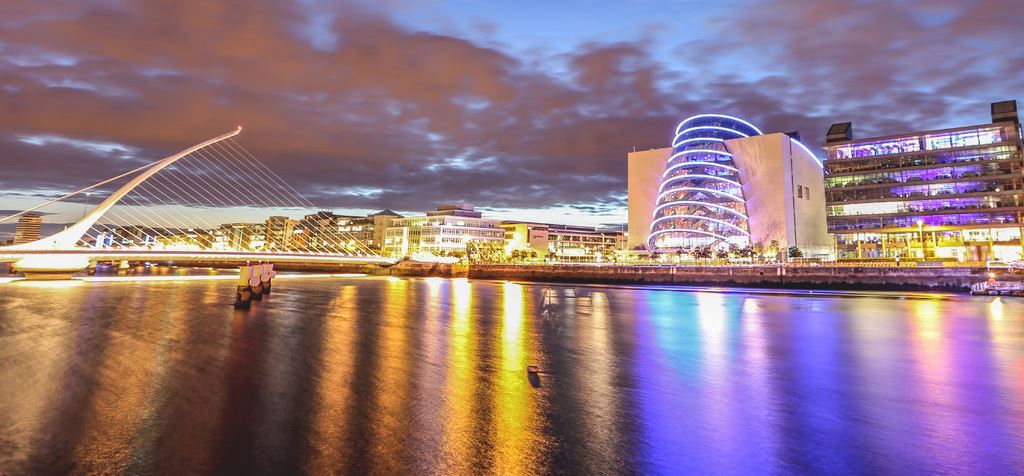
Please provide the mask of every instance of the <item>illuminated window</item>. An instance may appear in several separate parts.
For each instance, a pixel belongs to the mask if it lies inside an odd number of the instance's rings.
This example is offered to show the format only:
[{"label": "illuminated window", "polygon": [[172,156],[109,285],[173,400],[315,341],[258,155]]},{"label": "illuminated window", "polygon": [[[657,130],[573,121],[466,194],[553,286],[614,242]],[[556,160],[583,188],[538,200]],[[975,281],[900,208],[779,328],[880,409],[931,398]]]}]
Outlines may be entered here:
[{"label": "illuminated window", "polygon": [[925,141],[927,150],[964,147],[993,144],[1002,141],[1001,129],[995,128],[989,128],[991,129],[963,131],[950,133],[944,133],[926,137]]}]

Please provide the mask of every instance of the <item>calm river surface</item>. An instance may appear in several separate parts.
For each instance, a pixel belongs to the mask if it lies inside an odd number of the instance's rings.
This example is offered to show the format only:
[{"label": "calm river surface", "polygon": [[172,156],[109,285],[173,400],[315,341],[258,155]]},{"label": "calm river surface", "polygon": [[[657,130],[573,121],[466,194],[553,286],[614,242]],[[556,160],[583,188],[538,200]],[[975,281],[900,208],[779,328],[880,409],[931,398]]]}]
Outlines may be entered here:
[{"label": "calm river surface", "polygon": [[[232,310],[233,281],[0,283],[0,472],[8,475],[82,473],[249,474],[680,473],[950,473],[1021,474],[1024,465],[1024,299],[927,295],[904,299],[891,294],[817,295],[761,292],[697,292],[668,288],[573,286],[436,279],[353,277],[276,280],[273,294],[247,312]],[[528,378],[527,365],[541,366],[540,378]]]}]

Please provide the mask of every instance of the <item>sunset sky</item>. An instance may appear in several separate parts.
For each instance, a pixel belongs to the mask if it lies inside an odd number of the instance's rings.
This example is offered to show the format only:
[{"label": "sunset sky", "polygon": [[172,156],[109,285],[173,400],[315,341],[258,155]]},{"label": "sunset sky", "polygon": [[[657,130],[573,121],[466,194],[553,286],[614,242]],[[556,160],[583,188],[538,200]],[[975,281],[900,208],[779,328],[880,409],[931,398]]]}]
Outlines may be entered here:
[{"label": "sunset sky", "polygon": [[342,211],[423,211],[440,202],[465,201],[493,216],[588,224],[625,222],[626,152],[668,146],[675,123],[693,113],[716,112],[744,117],[766,131],[799,131],[807,145],[818,152],[829,124],[852,120],[857,137],[988,122],[990,101],[1024,99],[1024,40],[1020,0],[944,1],[556,1],[389,0],[369,2],[257,0],[199,1],[5,0],[0,3],[0,190],[0,210],[91,184],[243,125],[240,142],[320,207]]}]

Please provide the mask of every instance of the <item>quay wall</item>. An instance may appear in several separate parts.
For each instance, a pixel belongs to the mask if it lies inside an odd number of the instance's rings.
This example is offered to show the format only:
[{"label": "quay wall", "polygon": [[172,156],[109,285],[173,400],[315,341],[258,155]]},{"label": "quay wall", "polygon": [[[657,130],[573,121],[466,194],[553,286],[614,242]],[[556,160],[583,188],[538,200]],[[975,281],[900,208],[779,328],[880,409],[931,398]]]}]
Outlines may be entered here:
[{"label": "quay wall", "polygon": [[[574,283],[638,284],[804,289],[933,291],[940,292],[969,292],[971,285],[987,280],[989,271],[983,268],[951,267],[807,266],[778,267],[724,266],[691,266],[531,264],[525,265],[503,264],[449,264],[402,261],[394,265],[362,264],[324,264],[275,262],[275,270],[286,272],[355,273],[383,276],[412,277],[436,277]],[[186,266],[238,268],[237,262],[210,262],[178,263]],[[998,271],[995,279],[1002,281],[1022,281],[1024,275]],[[0,264],[0,274],[7,275],[10,271]]]},{"label": "quay wall", "polygon": [[[492,264],[469,266],[468,278],[555,282],[624,284],[647,284],[805,289],[903,290],[957,292],[968,292],[972,284],[986,280],[988,271],[982,268],[943,268],[818,266],[807,267],[671,266],[603,266],[581,265],[509,265]],[[997,276],[997,279],[1004,279],[1010,276]]]}]

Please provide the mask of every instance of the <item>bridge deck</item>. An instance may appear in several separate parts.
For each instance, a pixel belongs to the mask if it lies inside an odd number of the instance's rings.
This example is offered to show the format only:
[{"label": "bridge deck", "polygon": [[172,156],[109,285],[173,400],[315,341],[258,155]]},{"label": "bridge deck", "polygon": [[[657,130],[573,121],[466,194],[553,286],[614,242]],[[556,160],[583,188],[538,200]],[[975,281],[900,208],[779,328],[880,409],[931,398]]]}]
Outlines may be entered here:
[{"label": "bridge deck", "polygon": [[5,250],[0,247],[0,262],[14,261],[31,256],[57,256],[83,258],[92,261],[124,260],[147,261],[235,261],[239,262],[254,261],[283,261],[301,263],[366,263],[393,264],[397,262],[395,258],[376,256],[356,256],[322,253],[304,253],[300,252],[280,253],[226,251],[151,250],[145,249],[88,249],[56,250]]}]

